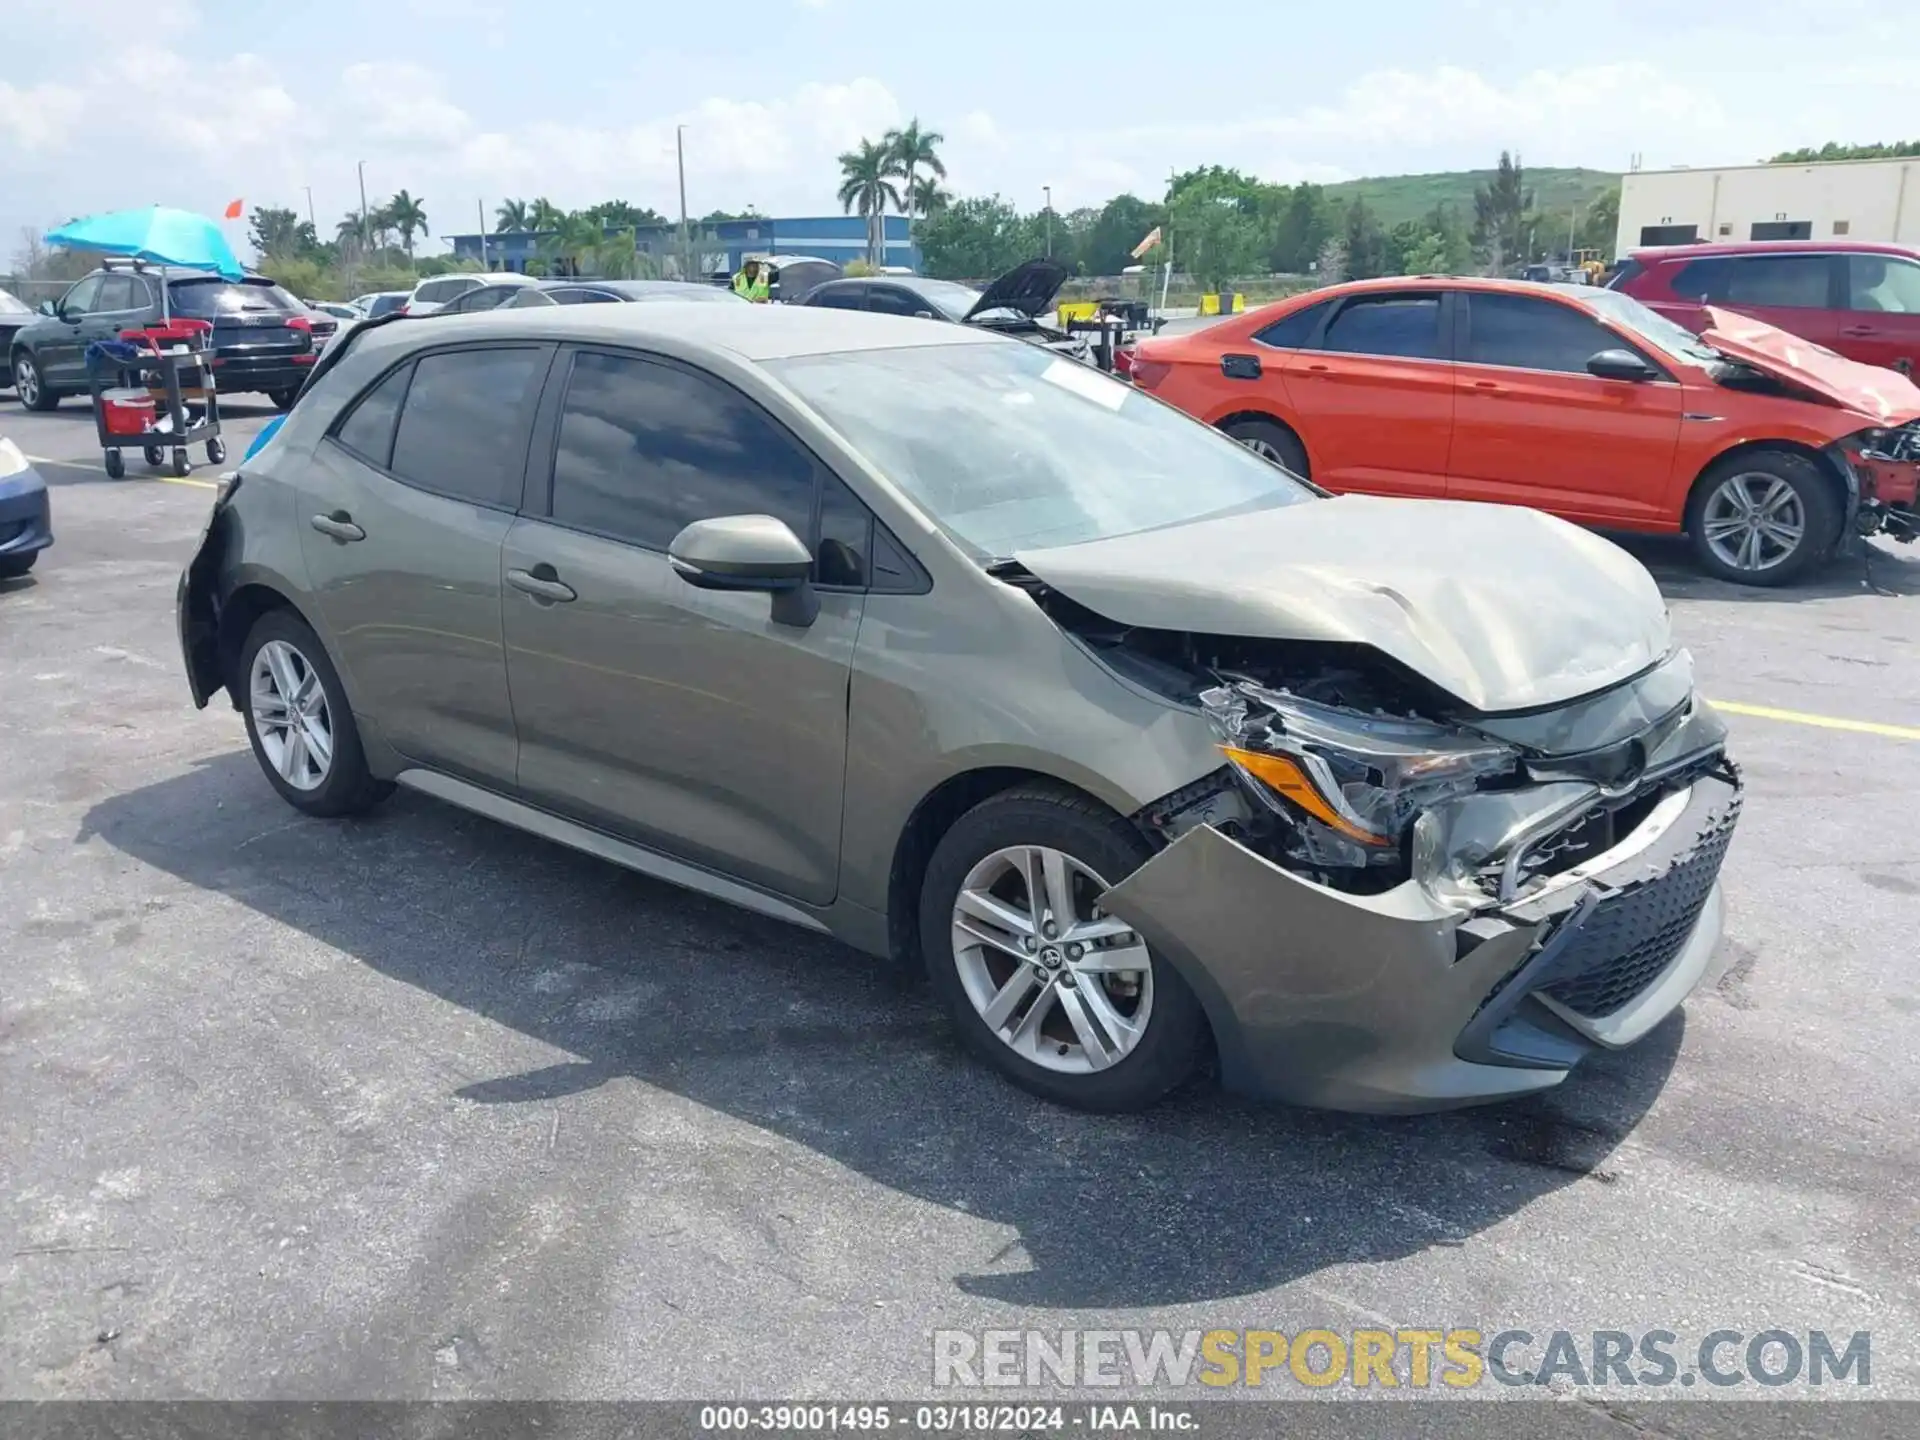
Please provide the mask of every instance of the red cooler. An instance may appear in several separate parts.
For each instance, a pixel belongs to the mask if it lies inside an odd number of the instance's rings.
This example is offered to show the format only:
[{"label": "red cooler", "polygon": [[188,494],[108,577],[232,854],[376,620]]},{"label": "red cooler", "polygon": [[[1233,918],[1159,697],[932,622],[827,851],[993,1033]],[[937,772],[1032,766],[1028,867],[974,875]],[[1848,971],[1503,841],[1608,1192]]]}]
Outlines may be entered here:
[{"label": "red cooler", "polygon": [[111,437],[136,439],[144,436],[156,420],[156,402],[146,389],[119,388],[107,390],[102,394],[102,418],[106,435]]}]

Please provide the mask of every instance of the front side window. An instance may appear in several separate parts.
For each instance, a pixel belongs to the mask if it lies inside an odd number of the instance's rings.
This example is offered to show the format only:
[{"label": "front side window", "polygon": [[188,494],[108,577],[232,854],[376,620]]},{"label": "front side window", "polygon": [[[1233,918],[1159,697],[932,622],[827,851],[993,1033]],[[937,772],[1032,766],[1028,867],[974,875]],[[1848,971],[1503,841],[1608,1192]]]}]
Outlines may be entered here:
[{"label": "front side window", "polygon": [[1444,359],[1440,335],[1441,298],[1438,294],[1367,296],[1347,302],[1330,322],[1320,347],[1325,351],[1387,357],[1427,359]]},{"label": "front side window", "polygon": [[933,307],[903,288],[891,286],[879,287],[869,288],[869,309],[876,312],[904,316],[931,313]]},{"label": "front side window", "polygon": [[683,527],[696,520],[743,514],[767,514],[784,521],[803,541],[811,534],[815,481],[813,458],[748,399],[716,379],[638,357],[586,352],[576,356],[562,409],[554,464],[551,514],[554,521],[663,553]]},{"label": "front side window", "polygon": [[963,546],[981,560],[1003,559],[1027,548],[1071,544],[1312,499],[1315,492],[1242,446],[1133,387],[1035,345],[1009,341],[970,345],[933,345],[831,353],[762,363]]},{"label": "front side window", "polygon": [[1788,308],[1827,308],[1830,303],[1829,289],[1830,261],[1821,255],[1768,255],[1707,258],[1684,266],[1673,281],[1674,293],[1685,298],[1720,304]]},{"label": "front side window", "polygon": [[1920,313],[1920,263],[1894,256],[1858,254],[1848,257],[1848,310],[1915,315]]},{"label": "front side window", "polygon": [[1468,363],[1570,373],[1585,373],[1588,360],[1600,351],[1623,348],[1619,339],[1579,310],[1551,301],[1508,295],[1475,293],[1469,300],[1469,346],[1464,358]]},{"label": "front side window", "polygon": [[865,286],[846,286],[818,291],[807,299],[809,305],[848,310],[861,310],[866,308]]},{"label": "front side window", "polygon": [[519,499],[526,452],[526,427],[547,354],[541,347],[503,347],[428,354],[419,359],[400,414],[389,468],[396,477],[425,490],[497,508],[515,508]]},{"label": "front side window", "polygon": [[103,276],[94,308],[101,312],[126,312],[136,308],[135,289],[132,277],[122,274]]},{"label": "front side window", "polygon": [[63,297],[60,308],[63,314],[74,315],[93,313],[100,308],[97,303],[103,276],[90,276],[77,283]]}]

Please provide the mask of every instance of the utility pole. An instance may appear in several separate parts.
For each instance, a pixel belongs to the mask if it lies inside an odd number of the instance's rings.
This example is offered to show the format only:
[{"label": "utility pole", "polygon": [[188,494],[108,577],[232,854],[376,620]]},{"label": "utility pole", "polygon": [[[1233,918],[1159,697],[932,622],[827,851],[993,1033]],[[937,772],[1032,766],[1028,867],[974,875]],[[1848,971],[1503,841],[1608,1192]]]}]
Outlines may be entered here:
[{"label": "utility pole", "polygon": [[484,197],[476,199],[476,210],[479,229],[481,258],[483,271],[490,269],[487,251],[487,235]]},{"label": "utility pole", "polygon": [[309,218],[309,224],[314,228],[317,240],[317,220],[315,216],[314,205],[311,186],[309,185],[304,187],[308,202]]},{"label": "utility pole", "polygon": [[1569,240],[1567,251],[1567,260],[1569,265],[1573,264],[1579,202],[1576,200],[1570,209]]},{"label": "utility pole", "polygon": [[684,136],[685,124],[676,125],[676,144],[679,196],[682,281],[692,281],[692,261],[687,210],[684,153]]},{"label": "utility pole", "polygon": [[1044,185],[1043,190],[1045,197],[1045,231],[1046,235],[1045,252],[1047,258],[1052,258],[1052,230],[1053,208],[1050,185]]}]

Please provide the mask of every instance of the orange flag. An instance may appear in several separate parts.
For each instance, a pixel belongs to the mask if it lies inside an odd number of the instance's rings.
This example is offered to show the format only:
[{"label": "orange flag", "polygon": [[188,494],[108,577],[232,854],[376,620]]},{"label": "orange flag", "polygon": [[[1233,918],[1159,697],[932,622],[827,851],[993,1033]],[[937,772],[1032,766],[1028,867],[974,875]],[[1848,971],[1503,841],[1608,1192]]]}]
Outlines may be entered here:
[{"label": "orange flag", "polygon": [[242,218],[244,203],[243,199],[235,199],[228,204],[224,213],[227,220],[236,220]]}]

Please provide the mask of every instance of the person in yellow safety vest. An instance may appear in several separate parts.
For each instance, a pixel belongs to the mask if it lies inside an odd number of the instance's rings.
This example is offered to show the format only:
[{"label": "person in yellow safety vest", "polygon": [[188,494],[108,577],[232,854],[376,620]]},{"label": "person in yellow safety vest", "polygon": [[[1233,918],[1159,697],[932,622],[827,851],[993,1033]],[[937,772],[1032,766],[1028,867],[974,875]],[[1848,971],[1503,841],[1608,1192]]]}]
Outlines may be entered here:
[{"label": "person in yellow safety vest", "polygon": [[741,269],[732,277],[733,292],[754,303],[768,303],[770,299],[770,284],[767,266],[757,259],[750,258],[745,260]]}]

